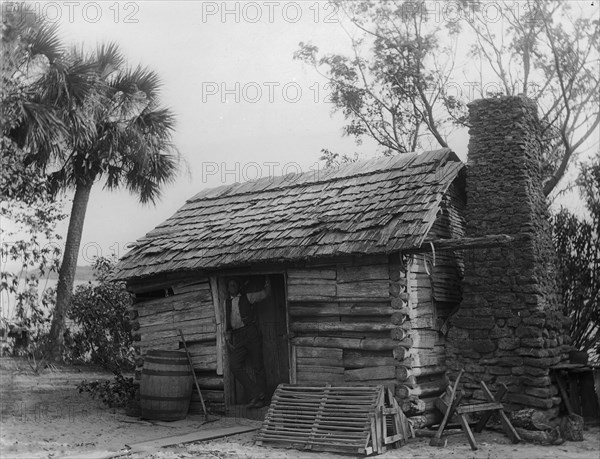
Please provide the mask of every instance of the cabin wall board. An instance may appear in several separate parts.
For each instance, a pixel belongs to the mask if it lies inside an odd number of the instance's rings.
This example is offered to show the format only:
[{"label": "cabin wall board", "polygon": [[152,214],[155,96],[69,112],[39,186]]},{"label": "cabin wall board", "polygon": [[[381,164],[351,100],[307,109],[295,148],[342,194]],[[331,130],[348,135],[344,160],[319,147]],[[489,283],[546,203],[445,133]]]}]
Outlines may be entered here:
[{"label": "cabin wall board", "polygon": [[[439,412],[433,408],[432,401],[444,391],[448,383],[447,378],[445,324],[449,317],[459,306],[461,299],[461,284],[464,271],[461,252],[439,252],[413,255],[407,261],[408,305],[408,317],[404,325],[412,342],[412,346],[408,351],[403,363],[410,371],[411,378],[397,388],[396,393],[406,414],[412,417],[417,426],[428,425],[438,420]],[[443,198],[438,215],[428,234],[427,240],[447,238],[461,238],[464,234],[464,220],[461,213],[464,208],[464,197],[454,183]]]},{"label": "cabin wall board", "polygon": [[[136,377],[140,380],[144,354],[150,349],[167,350],[178,350],[183,348],[179,331],[183,331],[201,391],[210,409],[217,411],[224,411],[224,386],[222,366],[222,359],[218,359],[220,349],[223,345],[219,338],[221,321],[217,314],[213,303],[215,295],[208,278],[196,276],[188,278],[177,278],[170,283],[163,280],[156,282],[159,287],[156,291],[172,292],[172,295],[153,299],[144,299],[146,294],[153,291],[150,286],[152,283],[134,286],[132,290],[137,291],[140,298],[134,303],[132,312],[134,333],[134,348],[136,352]],[[202,407],[199,398],[194,389],[189,413],[201,413]]]},{"label": "cabin wall board", "polygon": [[329,264],[309,265],[287,269],[287,279],[289,326],[291,334],[292,351],[296,364],[294,374],[296,384],[383,384],[393,388],[398,382],[396,368],[402,364],[393,356],[405,353],[396,349],[407,344],[401,342],[406,335],[399,323],[394,323],[392,318],[400,309],[403,301],[398,298],[401,294],[400,277],[406,278],[401,269],[398,256],[352,257]]}]

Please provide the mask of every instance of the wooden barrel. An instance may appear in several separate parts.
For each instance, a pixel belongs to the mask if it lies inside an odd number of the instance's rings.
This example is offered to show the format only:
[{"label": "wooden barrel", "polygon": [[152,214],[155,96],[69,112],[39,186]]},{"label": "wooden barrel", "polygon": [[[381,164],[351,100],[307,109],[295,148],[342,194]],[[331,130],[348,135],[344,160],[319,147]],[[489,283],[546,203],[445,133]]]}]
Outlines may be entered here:
[{"label": "wooden barrel", "polygon": [[149,350],[145,357],[141,376],[140,391],[140,401],[142,418],[156,420],[172,421],[186,418],[190,402],[193,385],[193,378],[186,354],[182,351]]}]

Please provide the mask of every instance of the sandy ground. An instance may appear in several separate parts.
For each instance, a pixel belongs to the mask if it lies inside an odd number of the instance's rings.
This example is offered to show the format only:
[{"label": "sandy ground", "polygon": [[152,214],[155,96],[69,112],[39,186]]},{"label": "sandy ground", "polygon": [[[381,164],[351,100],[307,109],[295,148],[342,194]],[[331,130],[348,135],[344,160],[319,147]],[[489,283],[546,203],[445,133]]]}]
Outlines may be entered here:
[{"label": "sandy ground", "polygon": [[[79,394],[74,387],[83,379],[111,378],[110,374],[89,368],[61,367],[53,371],[45,369],[40,376],[34,375],[26,363],[4,358],[0,360],[1,408],[0,413],[0,458],[53,458],[66,457],[86,459],[98,459],[109,452],[124,452],[121,457],[167,459],[192,458],[344,458],[353,456],[324,453],[301,452],[293,449],[274,448],[255,445],[256,431],[210,441],[185,444],[127,455],[125,445],[139,442],[204,430],[237,425],[260,426],[260,422],[239,418],[223,418],[211,417],[211,422],[205,424],[203,416],[192,416],[183,421],[155,424],[126,416],[123,410],[111,410],[86,394]],[[567,442],[559,446],[543,446],[528,444],[513,445],[501,432],[486,431],[476,436],[480,449],[472,452],[464,435],[452,435],[446,448],[429,447],[429,438],[411,439],[407,445],[399,449],[387,452],[377,457],[386,458],[450,458],[473,459],[600,458],[600,427],[590,427],[584,431],[584,442]]]}]

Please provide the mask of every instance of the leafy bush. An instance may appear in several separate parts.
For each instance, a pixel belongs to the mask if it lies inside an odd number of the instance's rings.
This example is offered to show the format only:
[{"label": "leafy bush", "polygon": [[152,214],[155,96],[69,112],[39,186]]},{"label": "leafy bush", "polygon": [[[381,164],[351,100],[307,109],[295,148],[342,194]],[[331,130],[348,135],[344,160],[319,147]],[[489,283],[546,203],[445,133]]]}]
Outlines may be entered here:
[{"label": "leafy bush", "polygon": [[106,405],[112,408],[117,407],[127,407],[129,403],[135,399],[136,387],[134,384],[134,379],[130,377],[125,377],[119,372],[115,372],[115,380],[91,381],[84,380],[77,386],[79,393],[85,392],[89,392],[93,398],[98,398]]},{"label": "leafy bush", "polygon": [[591,351],[591,355],[600,356],[600,239],[599,235],[600,221],[600,159],[582,167],[577,183],[588,213],[587,218],[579,217],[562,208],[553,220],[553,235],[559,261],[560,282],[566,313],[571,319],[570,333],[574,347],[582,351]]},{"label": "leafy bush", "polygon": [[127,293],[124,282],[112,281],[109,277],[115,262],[105,258],[97,258],[93,266],[97,283],[78,286],[74,292],[69,314],[69,318],[73,321],[74,327],[65,340],[67,356],[72,361],[97,364],[112,371],[130,370],[134,368],[133,338],[128,314],[128,310],[132,303],[131,293]]}]

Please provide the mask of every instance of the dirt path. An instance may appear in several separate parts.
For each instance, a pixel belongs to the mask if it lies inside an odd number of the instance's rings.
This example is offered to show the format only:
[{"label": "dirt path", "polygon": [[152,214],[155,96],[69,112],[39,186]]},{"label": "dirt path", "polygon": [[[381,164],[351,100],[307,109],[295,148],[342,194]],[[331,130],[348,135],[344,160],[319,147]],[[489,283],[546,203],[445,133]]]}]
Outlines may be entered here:
[{"label": "dirt path", "polygon": [[[2,358],[0,364],[1,407],[0,412],[0,458],[19,458],[98,457],[100,452],[121,451],[128,444],[207,429],[237,425],[260,425],[260,422],[244,419],[224,418],[205,424],[202,416],[192,416],[185,420],[157,425],[127,417],[122,410],[110,410],[84,393],[80,395],[74,387],[82,380],[111,378],[111,374],[96,369],[73,367],[61,367],[55,371],[46,370],[39,376],[34,375],[26,363]],[[405,447],[377,456],[383,458],[532,459],[547,458],[583,459],[600,457],[600,428],[594,427],[584,431],[584,442],[568,442],[559,446],[549,447],[527,444],[512,445],[503,434],[489,431],[476,436],[481,449],[473,453],[463,435],[450,436],[448,448],[429,447],[429,438],[412,439]],[[340,455],[304,452],[288,449],[261,447],[254,444],[255,432],[225,438],[121,456],[127,458],[175,459],[196,457],[205,458],[348,458]]]}]

